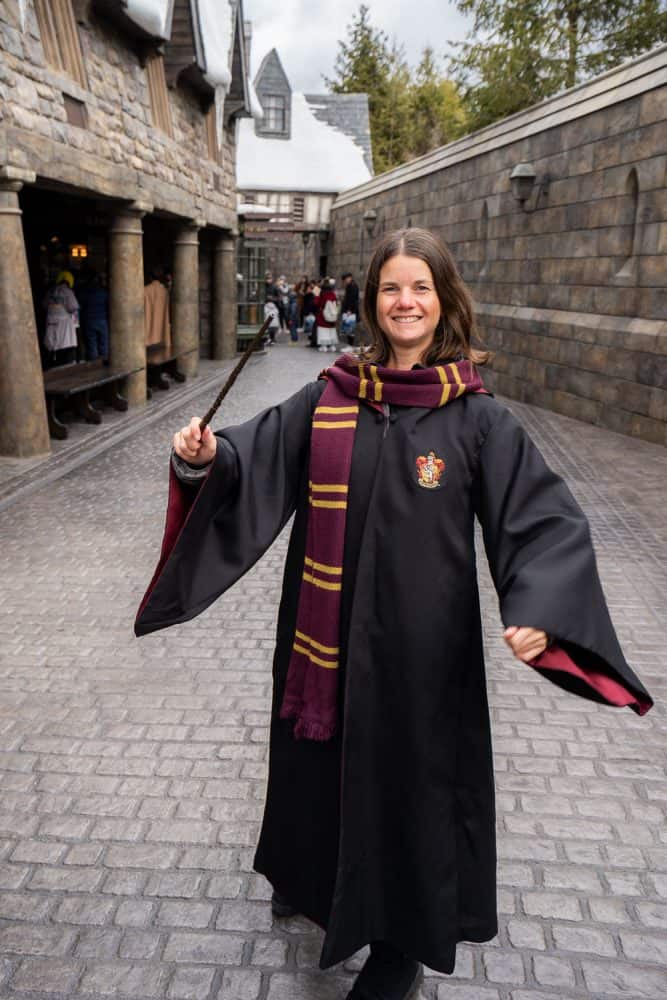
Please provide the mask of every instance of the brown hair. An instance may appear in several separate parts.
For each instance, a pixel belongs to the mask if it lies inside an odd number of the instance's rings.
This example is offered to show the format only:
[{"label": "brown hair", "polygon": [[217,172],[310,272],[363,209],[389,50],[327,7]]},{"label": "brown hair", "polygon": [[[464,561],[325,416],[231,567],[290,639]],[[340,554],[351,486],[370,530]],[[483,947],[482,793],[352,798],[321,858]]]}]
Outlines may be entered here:
[{"label": "brown hair", "polygon": [[377,320],[376,311],[381,269],[388,260],[399,254],[419,258],[427,264],[432,274],[441,309],[441,318],[437,325],[433,342],[427,350],[421,360],[427,367],[462,356],[481,366],[490,358],[487,351],[472,347],[472,339],[480,343],[471,294],[460,276],[452,254],[439,237],[427,230],[415,227],[400,229],[386,235],[376,247],[368,268],[362,309],[364,324],[371,340],[363,355],[365,361],[385,365],[390,357],[390,345]]}]

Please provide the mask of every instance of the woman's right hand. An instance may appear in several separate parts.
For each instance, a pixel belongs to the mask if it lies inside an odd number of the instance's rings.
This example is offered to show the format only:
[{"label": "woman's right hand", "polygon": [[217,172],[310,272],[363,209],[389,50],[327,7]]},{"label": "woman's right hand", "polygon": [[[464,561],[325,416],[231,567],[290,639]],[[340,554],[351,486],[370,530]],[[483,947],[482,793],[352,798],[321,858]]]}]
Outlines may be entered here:
[{"label": "woman's right hand", "polygon": [[200,432],[200,418],[194,416],[188,425],[184,427],[174,435],[173,446],[177,455],[191,465],[204,466],[210,463],[216,455],[216,438],[208,425]]}]

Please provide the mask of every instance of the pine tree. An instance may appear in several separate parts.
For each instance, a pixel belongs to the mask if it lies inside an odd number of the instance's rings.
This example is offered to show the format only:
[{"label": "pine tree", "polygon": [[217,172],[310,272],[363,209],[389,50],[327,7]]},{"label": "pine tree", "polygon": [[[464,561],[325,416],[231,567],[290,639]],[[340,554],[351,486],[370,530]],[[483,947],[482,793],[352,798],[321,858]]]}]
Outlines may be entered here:
[{"label": "pine tree", "polygon": [[471,37],[459,46],[459,55],[452,60],[451,68],[464,93],[470,128],[475,129],[518,111],[643,52],[667,38],[667,14],[663,0],[456,0],[458,10],[474,16]]},{"label": "pine tree", "polygon": [[459,137],[465,131],[465,115],[461,99],[456,86],[451,80],[446,79],[438,69],[435,53],[431,46],[427,46],[423,51],[410,92],[410,102],[412,123],[411,152],[412,156],[420,156]]},{"label": "pine tree", "polygon": [[402,51],[396,44],[391,45],[385,32],[372,26],[368,7],[362,3],[347,28],[348,40],[338,42],[339,50],[334,66],[334,77],[324,81],[334,93],[366,93],[368,97],[373,159],[376,173],[388,170],[409,158],[405,151],[409,126],[408,71]]}]

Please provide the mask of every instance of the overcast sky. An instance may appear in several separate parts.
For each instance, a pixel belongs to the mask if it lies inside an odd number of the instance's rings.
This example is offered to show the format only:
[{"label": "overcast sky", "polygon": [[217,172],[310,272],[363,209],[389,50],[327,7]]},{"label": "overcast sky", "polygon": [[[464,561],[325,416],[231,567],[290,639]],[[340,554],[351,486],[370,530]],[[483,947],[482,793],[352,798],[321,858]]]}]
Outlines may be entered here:
[{"label": "overcast sky", "polygon": [[[251,73],[254,78],[262,58],[272,48],[276,48],[294,91],[321,92],[326,90],[321,75],[331,76],[338,49],[337,41],[346,38],[346,27],[361,5],[358,0],[266,0],[243,0],[244,15],[253,25]],[[461,40],[467,31],[467,21],[457,10],[452,0],[382,0],[366,0],[373,25],[384,30],[391,38],[395,37],[404,47],[409,64],[415,66],[424,47],[429,43],[439,55],[448,54],[448,40]]]}]

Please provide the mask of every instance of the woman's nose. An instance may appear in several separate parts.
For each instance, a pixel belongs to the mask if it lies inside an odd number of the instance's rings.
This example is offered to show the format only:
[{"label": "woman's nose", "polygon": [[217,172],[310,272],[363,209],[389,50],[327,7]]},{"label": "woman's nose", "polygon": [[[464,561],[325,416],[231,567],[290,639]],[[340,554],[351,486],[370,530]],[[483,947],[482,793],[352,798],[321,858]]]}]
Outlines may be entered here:
[{"label": "woman's nose", "polygon": [[398,305],[402,308],[408,308],[412,306],[414,300],[411,288],[408,286],[404,286],[399,291]]}]

